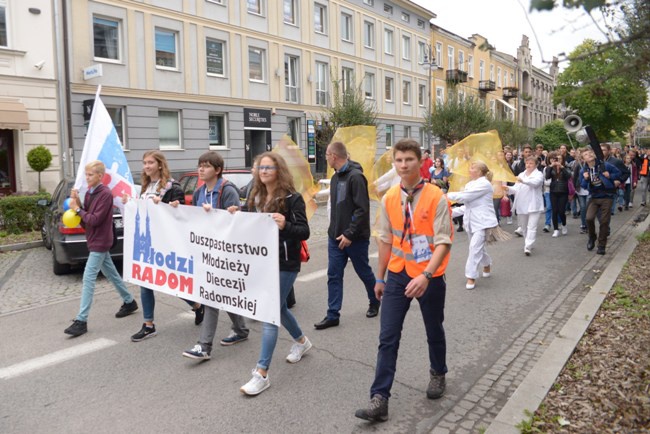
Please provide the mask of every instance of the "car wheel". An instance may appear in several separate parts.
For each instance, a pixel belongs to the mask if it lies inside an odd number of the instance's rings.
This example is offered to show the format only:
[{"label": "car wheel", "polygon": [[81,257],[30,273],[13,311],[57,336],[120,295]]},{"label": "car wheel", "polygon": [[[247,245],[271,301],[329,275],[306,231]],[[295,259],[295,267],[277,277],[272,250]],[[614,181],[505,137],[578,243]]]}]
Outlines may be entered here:
[{"label": "car wheel", "polygon": [[52,246],[52,251],[53,269],[53,273],[56,275],[64,275],[70,273],[71,269],[71,268],[70,264],[62,264],[57,261],[56,256],[55,249],[53,245]]},{"label": "car wheel", "polygon": [[41,229],[41,233],[43,242],[46,249],[51,250],[52,248],[52,243],[45,225],[44,223]]}]

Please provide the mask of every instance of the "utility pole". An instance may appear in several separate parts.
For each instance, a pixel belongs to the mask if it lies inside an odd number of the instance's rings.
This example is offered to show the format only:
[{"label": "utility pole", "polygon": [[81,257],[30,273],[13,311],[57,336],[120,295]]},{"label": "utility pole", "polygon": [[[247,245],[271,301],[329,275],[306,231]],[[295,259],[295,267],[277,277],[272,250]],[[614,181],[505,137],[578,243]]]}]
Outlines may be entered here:
[{"label": "utility pole", "polygon": [[[432,48],[431,44],[427,43],[425,47],[424,60],[423,58],[422,66],[428,69],[428,114],[430,118],[432,114],[432,71],[436,66],[436,60],[433,56]],[[432,134],[431,129],[427,118],[427,144],[425,148],[431,150],[432,154],[435,159],[435,147],[432,143]]]}]

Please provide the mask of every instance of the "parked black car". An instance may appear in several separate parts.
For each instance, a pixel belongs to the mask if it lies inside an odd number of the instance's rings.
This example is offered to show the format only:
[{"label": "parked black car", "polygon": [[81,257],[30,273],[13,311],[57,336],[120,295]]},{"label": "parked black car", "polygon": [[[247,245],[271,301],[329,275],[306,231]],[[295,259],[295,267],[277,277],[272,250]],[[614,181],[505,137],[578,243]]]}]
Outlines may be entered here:
[{"label": "parked black car", "polygon": [[[63,225],[61,220],[64,212],[63,204],[74,184],[74,179],[63,179],[56,187],[50,201],[43,199],[37,203],[46,208],[44,215],[44,222],[41,230],[44,246],[52,251],[53,265],[53,274],[60,275],[69,273],[73,265],[82,264],[86,261],[89,255],[86,241],[85,230],[80,226],[69,228]],[[111,257],[115,260],[121,260],[123,253],[123,222],[120,208],[114,207],[113,212],[114,226],[117,230],[117,244],[111,250]]]}]

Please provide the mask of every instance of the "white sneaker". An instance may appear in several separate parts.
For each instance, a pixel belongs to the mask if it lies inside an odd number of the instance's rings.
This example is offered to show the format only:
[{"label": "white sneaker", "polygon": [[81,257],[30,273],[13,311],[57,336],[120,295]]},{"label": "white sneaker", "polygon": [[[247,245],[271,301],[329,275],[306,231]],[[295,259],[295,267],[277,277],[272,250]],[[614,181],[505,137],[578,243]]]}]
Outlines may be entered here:
[{"label": "white sneaker", "polygon": [[563,236],[566,236],[568,232],[568,231],[566,226],[562,226],[561,228],[561,232]]},{"label": "white sneaker", "polygon": [[560,230],[554,230],[552,236],[553,237],[558,237],[560,232],[558,231]]},{"label": "white sneaker", "polygon": [[545,225],[543,229],[543,232],[548,233],[550,231],[550,227],[549,225]]},{"label": "white sneaker", "polygon": [[629,208],[633,208],[633,204],[631,201],[628,205]]},{"label": "white sneaker", "polygon": [[291,349],[290,354],[286,357],[286,361],[290,363],[296,363],[300,361],[304,354],[312,348],[312,344],[309,339],[305,336],[305,341],[303,344],[297,343],[299,342],[294,343]]},{"label": "white sneaker", "polygon": [[519,227],[513,232],[520,237],[523,237],[523,233],[521,227]]},{"label": "white sneaker", "polygon": [[530,248],[526,248],[525,247],[524,252],[526,256],[530,256],[531,254],[531,250]]},{"label": "white sneaker", "polygon": [[270,382],[268,373],[266,379],[256,370],[258,369],[253,369],[252,374],[252,379],[240,388],[240,392],[250,396],[254,396],[259,394],[270,387]]},{"label": "white sneaker", "polygon": [[506,223],[508,224],[506,225],[512,225],[513,223],[512,217],[507,217]]}]

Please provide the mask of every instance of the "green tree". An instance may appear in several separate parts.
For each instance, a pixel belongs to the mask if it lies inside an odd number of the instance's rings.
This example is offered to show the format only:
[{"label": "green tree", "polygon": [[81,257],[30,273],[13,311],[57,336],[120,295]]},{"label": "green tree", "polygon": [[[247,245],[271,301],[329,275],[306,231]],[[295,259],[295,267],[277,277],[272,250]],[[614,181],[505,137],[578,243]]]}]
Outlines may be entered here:
[{"label": "green tree", "polygon": [[530,135],[527,128],[518,124],[511,120],[495,120],[489,128],[490,129],[494,129],[498,131],[502,144],[517,147],[530,141]]},{"label": "green tree", "polygon": [[448,143],[452,143],[457,140],[461,140],[471,134],[487,131],[493,120],[491,113],[485,108],[483,103],[472,97],[468,97],[462,101],[458,98],[454,96],[449,98],[443,103],[437,102],[434,113],[429,113],[425,116],[423,126],[427,132],[442,139]]},{"label": "green tree", "polygon": [[559,120],[555,120],[546,124],[534,132],[533,137],[533,144],[542,144],[546,150],[553,150],[558,148],[562,144],[568,144],[569,140],[567,136],[567,132],[563,125],[563,121]]},{"label": "green tree", "polygon": [[[598,45],[594,40],[586,40],[570,54],[571,63],[559,76],[553,99],[554,104],[564,103],[578,112],[584,123],[592,126],[600,140],[607,141],[615,135],[623,136],[634,124],[638,113],[646,107],[648,101],[645,86],[642,80],[628,75],[614,75],[615,71],[625,66],[627,58],[618,50],[608,50],[586,56],[584,54],[596,52]],[[610,77],[606,81],[603,77]]]},{"label": "green tree", "polygon": [[50,166],[52,159],[52,155],[50,151],[44,145],[39,145],[28,152],[27,156],[27,160],[30,167],[34,171],[38,172],[38,186],[40,192],[41,190],[41,172],[45,170]]}]

